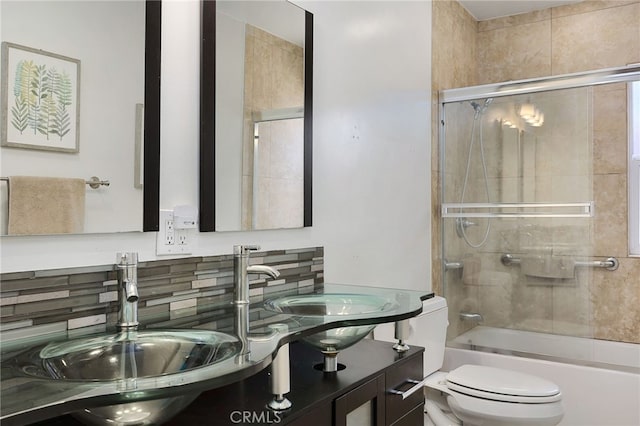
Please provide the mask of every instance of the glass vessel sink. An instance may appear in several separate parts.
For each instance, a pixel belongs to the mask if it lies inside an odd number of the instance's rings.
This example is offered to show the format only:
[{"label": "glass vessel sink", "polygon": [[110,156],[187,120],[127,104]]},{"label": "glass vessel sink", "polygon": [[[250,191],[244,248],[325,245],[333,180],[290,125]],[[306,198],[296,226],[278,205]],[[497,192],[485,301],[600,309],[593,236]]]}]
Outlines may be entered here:
[{"label": "glass vessel sink", "polygon": [[[399,306],[394,300],[379,296],[359,294],[315,294],[291,296],[265,301],[265,308],[269,311],[299,316],[298,322],[302,325],[318,324],[318,317],[323,317],[325,322],[352,319],[374,318],[379,314],[395,309]],[[359,326],[338,327],[301,338],[302,341],[320,350],[325,356],[323,370],[327,372],[337,371],[338,365],[336,359],[338,352],[358,342],[373,330],[376,325],[357,325]]]},{"label": "glass vessel sink", "polygon": [[[124,392],[136,389],[136,380],[177,374],[223,361],[232,357],[240,352],[242,345],[236,337],[222,333],[211,331],[181,330],[145,330],[141,331],[125,331],[110,335],[90,337],[58,343],[52,343],[27,353],[20,363],[20,368],[23,373],[45,379],[105,383],[118,383],[118,389]],[[137,425],[160,424],[179,412],[198,396],[198,392],[172,397],[86,409],[72,414],[82,421],[90,424]]]},{"label": "glass vessel sink", "polygon": [[348,316],[373,314],[388,311],[397,307],[395,302],[387,298],[372,295],[354,294],[315,294],[291,296],[270,300],[264,303],[267,309],[276,312],[294,315],[307,316]]}]

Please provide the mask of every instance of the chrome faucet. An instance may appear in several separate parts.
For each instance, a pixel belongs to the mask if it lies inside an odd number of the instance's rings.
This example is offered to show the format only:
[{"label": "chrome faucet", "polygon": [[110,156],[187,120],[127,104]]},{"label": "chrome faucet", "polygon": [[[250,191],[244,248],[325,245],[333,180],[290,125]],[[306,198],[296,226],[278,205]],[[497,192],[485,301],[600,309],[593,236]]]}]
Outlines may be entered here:
[{"label": "chrome faucet", "polygon": [[259,250],[259,246],[255,245],[236,245],[233,247],[234,253],[234,270],[235,296],[234,300],[236,317],[234,325],[234,331],[243,345],[237,361],[242,363],[250,352],[249,342],[248,338],[249,334],[249,286],[248,273],[262,273],[270,275],[273,278],[277,278],[280,274],[276,269],[265,265],[249,265],[249,260],[250,252]]},{"label": "chrome faucet", "polygon": [[118,271],[119,313],[117,326],[122,329],[135,329],[138,325],[137,312],[139,296],[137,286],[137,276],[138,254],[134,252],[127,253],[117,253],[116,264]]},{"label": "chrome faucet", "polygon": [[248,273],[254,273],[267,274],[272,278],[276,278],[281,274],[275,268],[265,265],[249,265],[249,260],[250,252],[259,250],[259,246],[255,245],[234,245],[234,270],[235,296],[234,303],[239,304],[249,304],[249,288]]}]

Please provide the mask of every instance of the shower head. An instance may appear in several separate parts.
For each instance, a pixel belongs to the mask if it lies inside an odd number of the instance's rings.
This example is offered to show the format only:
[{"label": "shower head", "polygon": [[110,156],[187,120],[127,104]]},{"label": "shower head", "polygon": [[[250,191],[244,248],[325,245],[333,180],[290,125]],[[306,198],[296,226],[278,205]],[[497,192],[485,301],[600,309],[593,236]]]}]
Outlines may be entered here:
[{"label": "shower head", "polygon": [[480,115],[484,114],[485,111],[492,102],[494,98],[488,98],[484,101],[483,105],[481,105],[475,101],[471,101],[470,103],[473,108],[475,112],[475,118],[476,118]]}]

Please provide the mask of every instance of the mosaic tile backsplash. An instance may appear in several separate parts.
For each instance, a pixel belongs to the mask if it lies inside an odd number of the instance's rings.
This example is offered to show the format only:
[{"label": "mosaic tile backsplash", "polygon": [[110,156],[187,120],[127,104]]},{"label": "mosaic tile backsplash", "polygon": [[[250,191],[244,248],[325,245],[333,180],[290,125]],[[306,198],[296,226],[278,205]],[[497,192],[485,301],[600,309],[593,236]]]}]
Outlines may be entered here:
[{"label": "mosaic tile backsplash", "polygon": [[[0,327],[2,342],[57,333],[85,332],[93,328],[99,330],[115,324],[118,310],[117,273],[115,264],[74,268],[0,274]],[[139,318],[141,322],[147,320],[155,325],[161,325],[167,321],[180,321],[180,317],[191,318],[198,313],[198,306],[227,305],[233,295],[233,254],[207,257],[198,257],[142,262],[138,264]],[[281,274],[277,280],[267,280],[262,276],[250,274],[250,297],[267,296],[272,293],[288,290],[302,289],[323,283],[324,269],[324,251],[322,247],[281,250],[252,253],[249,264],[264,264],[277,268]]]}]

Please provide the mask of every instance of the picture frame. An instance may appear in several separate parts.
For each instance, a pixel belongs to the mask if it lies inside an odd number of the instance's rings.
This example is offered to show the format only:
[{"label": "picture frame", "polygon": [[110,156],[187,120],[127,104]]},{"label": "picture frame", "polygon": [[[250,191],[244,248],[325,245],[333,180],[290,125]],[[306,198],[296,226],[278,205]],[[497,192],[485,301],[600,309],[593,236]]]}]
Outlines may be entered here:
[{"label": "picture frame", "polygon": [[61,55],[8,42],[2,42],[1,85],[1,124],[0,146],[7,147],[73,153],[79,153],[80,107],[80,77],[81,65],[80,60]]}]

